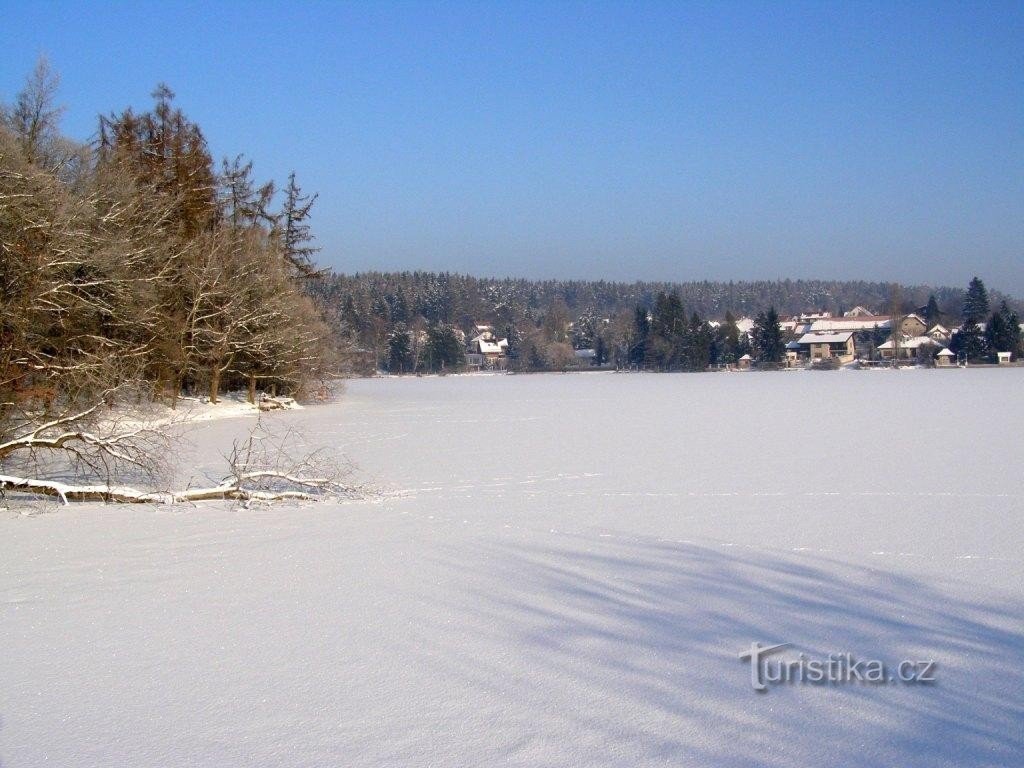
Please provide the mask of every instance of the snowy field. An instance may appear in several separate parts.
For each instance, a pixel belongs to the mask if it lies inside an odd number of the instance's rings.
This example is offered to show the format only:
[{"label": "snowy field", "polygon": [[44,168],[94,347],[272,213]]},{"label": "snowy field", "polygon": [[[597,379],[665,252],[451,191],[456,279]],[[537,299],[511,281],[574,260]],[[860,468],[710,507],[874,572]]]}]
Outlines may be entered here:
[{"label": "snowy field", "polygon": [[[1024,762],[1024,453],[1024,370],[982,370],[690,375],[601,374],[384,379],[353,382],[341,402],[267,417],[351,458],[380,493],[367,501],[244,509],[220,503],[191,507],[42,506],[31,517],[0,512],[0,765],[23,766],[1007,766]],[[792,643],[785,655],[849,652],[860,658],[937,660],[933,685],[776,685],[756,694],[738,654],[754,643]],[[196,425],[181,463],[208,466],[252,420],[244,416]]]}]

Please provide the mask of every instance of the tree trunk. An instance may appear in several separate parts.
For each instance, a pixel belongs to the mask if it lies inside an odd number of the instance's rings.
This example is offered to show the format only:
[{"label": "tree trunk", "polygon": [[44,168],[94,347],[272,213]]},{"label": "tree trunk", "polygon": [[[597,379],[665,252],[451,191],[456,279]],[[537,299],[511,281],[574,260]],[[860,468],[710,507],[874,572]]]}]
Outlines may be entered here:
[{"label": "tree trunk", "polygon": [[215,365],[211,368],[210,391],[210,396],[209,394],[210,403],[214,404],[218,403],[218,397],[221,373],[219,367]]},{"label": "tree trunk", "polygon": [[250,374],[248,382],[248,402],[251,404],[255,404],[256,400],[256,378],[255,374]]}]

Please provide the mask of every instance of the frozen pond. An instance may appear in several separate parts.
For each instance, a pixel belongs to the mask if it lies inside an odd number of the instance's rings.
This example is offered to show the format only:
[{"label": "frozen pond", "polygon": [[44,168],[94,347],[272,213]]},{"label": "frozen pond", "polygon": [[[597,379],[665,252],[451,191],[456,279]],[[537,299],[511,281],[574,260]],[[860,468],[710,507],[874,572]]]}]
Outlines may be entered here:
[{"label": "frozen pond", "polygon": [[[1011,765],[1024,753],[1024,545],[1022,450],[1024,370],[983,370],[744,374],[600,374],[383,379],[351,382],[342,401],[272,418],[350,457],[382,494],[368,501],[245,510],[221,504],[169,508],[86,505],[0,521],[0,763],[7,768],[38,765],[597,766]],[[857,658],[935,660],[934,684],[779,684],[757,694],[739,654],[753,643],[790,643],[784,658],[849,652]],[[250,422],[234,419],[197,426],[181,461],[208,466]]]}]

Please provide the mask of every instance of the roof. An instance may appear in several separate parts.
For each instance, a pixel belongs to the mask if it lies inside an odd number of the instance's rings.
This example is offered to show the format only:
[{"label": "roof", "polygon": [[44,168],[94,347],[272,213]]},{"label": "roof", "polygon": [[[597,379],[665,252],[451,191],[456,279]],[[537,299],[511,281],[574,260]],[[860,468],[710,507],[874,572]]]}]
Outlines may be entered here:
[{"label": "roof", "polygon": [[502,354],[508,345],[507,339],[502,339],[496,342],[482,339],[478,337],[474,342],[478,347],[481,354]]},{"label": "roof", "polygon": [[811,333],[805,334],[796,342],[801,345],[812,344],[835,343],[845,343],[853,336],[852,330],[840,333]]},{"label": "roof", "polygon": [[947,357],[955,357],[955,354],[951,350],[947,348],[943,348],[938,354],[938,356]]},{"label": "roof", "polygon": [[[928,336],[904,337],[899,343],[900,347],[907,349],[916,349],[924,345],[931,345],[935,343],[935,340]],[[877,347],[879,349],[892,349],[893,345],[891,338]]]},{"label": "roof", "polygon": [[793,340],[795,341],[790,341],[785,345],[786,349],[798,349],[800,346],[800,342]]},{"label": "roof", "polygon": [[809,333],[870,330],[876,328],[887,328],[891,326],[891,318],[887,316],[873,315],[838,319],[817,320],[810,325]]},{"label": "roof", "polygon": [[874,316],[873,312],[861,305],[857,305],[851,310],[844,312],[844,317],[851,318],[869,316]]},{"label": "roof", "polygon": [[743,360],[745,360],[752,361],[753,359],[751,355],[749,354],[745,354],[740,358],[738,359]]}]

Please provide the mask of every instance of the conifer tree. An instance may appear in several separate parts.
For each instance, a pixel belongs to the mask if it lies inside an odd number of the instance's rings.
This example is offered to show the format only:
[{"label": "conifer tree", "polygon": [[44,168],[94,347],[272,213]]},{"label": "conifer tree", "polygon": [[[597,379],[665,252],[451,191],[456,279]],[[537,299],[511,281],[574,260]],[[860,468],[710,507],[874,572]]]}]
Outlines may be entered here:
[{"label": "conifer tree", "polygon": [[311,209],[318,198],[317,194],[304,196],[296,180],[296,175],[293,171],[289,176],[285,192],[284,206],[280,218],[280,237],[283,256],[292,269],[294,277],[303,278],[315,277],[319,274],[313,263],[312,258],[320,249],[311,245],[314,239],[310,231],[309,221]]},{"label": "conifer tree", "polygon": [[941,313],[935,296],[932,293],[929,297],[925,312],[925,321],[929,329],[941,321]]},{"label": "conifer tree", "polygon": [[753,340],[755,352],[759,362],[776,364],[781,362],[785,355],[785,347],[777,313],[773,305],[765,312],[759,313],[755,319],[755,323],[753,331]]},{"label": "conifer tree", "polygon": [[975,324],[983,322],[989,313],[989,301],[987,291],[983,282],[979,277],[975,276],[971,281],[964,299],[963,310],[963,319],[966,324]]}]

